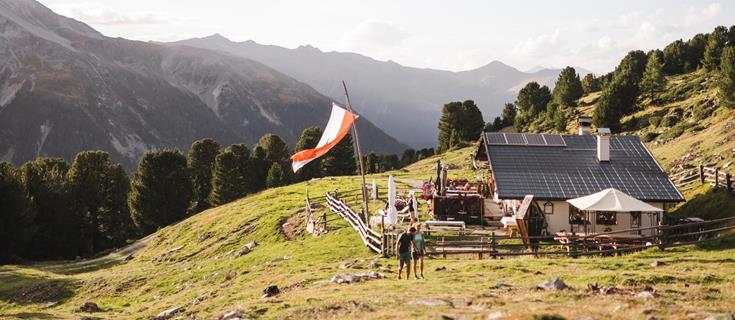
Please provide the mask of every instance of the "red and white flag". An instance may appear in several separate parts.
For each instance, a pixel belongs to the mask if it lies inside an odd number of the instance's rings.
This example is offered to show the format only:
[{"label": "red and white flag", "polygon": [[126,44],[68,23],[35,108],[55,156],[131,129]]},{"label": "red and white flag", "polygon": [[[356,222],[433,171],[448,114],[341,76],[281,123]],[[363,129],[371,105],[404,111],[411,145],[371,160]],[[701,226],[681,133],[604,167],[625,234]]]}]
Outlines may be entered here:
[{"label": "red and white flag", "polygon": [[352,125],[358,116],[344,109],[334,103],[329,120],[317,145],[314,149],[309,149],[303,150],[291,156],[293,172],[297,172],[301,168],[310,162],[324,155],[347,135]]}]

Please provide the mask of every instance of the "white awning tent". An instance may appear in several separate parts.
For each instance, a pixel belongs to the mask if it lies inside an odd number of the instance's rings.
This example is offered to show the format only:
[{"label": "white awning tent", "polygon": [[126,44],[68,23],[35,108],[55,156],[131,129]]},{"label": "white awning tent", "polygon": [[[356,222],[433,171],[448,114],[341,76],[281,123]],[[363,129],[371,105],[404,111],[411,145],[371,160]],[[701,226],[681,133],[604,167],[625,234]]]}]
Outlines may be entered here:
[{"label": "white awning tent", "polygon": [[613,188],[609,188],[593,194],[574,199],[567,200],[567,202],[580,210],[595,211],[620,212],[663,212],[663,210],[647,203],[639,200],[619,190]]}]

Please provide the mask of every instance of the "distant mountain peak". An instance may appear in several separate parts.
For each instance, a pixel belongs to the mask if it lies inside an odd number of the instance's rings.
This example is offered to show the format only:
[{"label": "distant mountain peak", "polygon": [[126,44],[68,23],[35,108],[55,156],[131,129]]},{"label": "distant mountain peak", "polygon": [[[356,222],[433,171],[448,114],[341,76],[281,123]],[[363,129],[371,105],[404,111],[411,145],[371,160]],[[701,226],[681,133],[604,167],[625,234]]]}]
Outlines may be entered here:
[{"label": "distant mountain peak", "polygon": [[232,41],[228,38],[219,33],[213,33],[215,34],[201,38],[203,40],[213,41],[224,42],[230,42]]}]

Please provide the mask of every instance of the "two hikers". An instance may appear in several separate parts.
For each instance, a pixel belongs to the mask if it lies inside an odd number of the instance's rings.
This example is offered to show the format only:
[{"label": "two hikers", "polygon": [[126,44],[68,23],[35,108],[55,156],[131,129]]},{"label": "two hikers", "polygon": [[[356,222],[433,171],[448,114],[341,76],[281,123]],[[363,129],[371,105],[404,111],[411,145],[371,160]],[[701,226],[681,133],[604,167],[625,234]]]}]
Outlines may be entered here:
[{"label": "two hikers", "polygon": [[414,278],[419,279],[417,265],[420,259],[421,265],[420,269],[421,271],[420,278],[424,278],[423,274],[424,266],[425,244],[425,239],[424,235],[420,230],[420,224],[416,223],[410,226],[406,231],[399,234],[396,243],[396,250],[399,262],[397,275],[397,279],[401,279],[401,275],[405,264],[406,268],[406,279],[410,279],[411,267],[411,260],[413,260],[413,264]]}]

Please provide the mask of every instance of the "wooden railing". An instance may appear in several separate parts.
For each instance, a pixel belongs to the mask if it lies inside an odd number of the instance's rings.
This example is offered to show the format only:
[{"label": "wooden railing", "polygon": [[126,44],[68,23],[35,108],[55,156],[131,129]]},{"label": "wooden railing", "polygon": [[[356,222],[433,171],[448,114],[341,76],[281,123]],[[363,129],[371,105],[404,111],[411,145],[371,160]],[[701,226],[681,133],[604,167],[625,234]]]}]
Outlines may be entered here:
[{"label": "wooden railing", "polygon": [[[560,236],[516,237],[492,234],[488,235],[431,235],[427,237],[427,254],[435,256],[460,255],[477,255],[480,260],[487,255],[492,258],[508,256],[569,256],[574,257],[596,255],[611,255],[642,250],[648,248],[657,247],[663,251],[667,248],[694,244],[725,239],[735,238],[735,217],[693,223],[628,229],[591,235],[582,235],[572,234],[564,236],[564,243],[559,242]],[[617,234],[644,234],[639,237],[616,237]],[[524,244],[524,239],[532,244],[530,248]]]},{"label": "wooden railing", "polygon": [[733,183],[731,174],[715,167],[701,165],[698,167],[687,169],[672,175],[670,177],[674,184],[680,191],[684,191],[695,188],[700,185],[707,184],[713,185],[715,187],[723,187],[729,190],[733,191]]},{"label": "wooden railing", "polygon": [[372,250],[378,253],[386,254],[389,246],[384,244],[389,243],[385,239],[385,235],[369,228],[356,212],[353,211],[345,202],[334,195],[327,193],[325,197],[328,208],[342,217],[357,231],[365,245]]},{"label": "wooden railing", "polygon": [[305,209],[306,213],[306,217],[305,221],[306,231],[310,233],[315,236],[318,236],[327,232],[327,222],[326,211],[323,211],[321,216],[318,216],[314,209],[314,205],[311,201],[307,194],[306,201],[306,205]]}]

